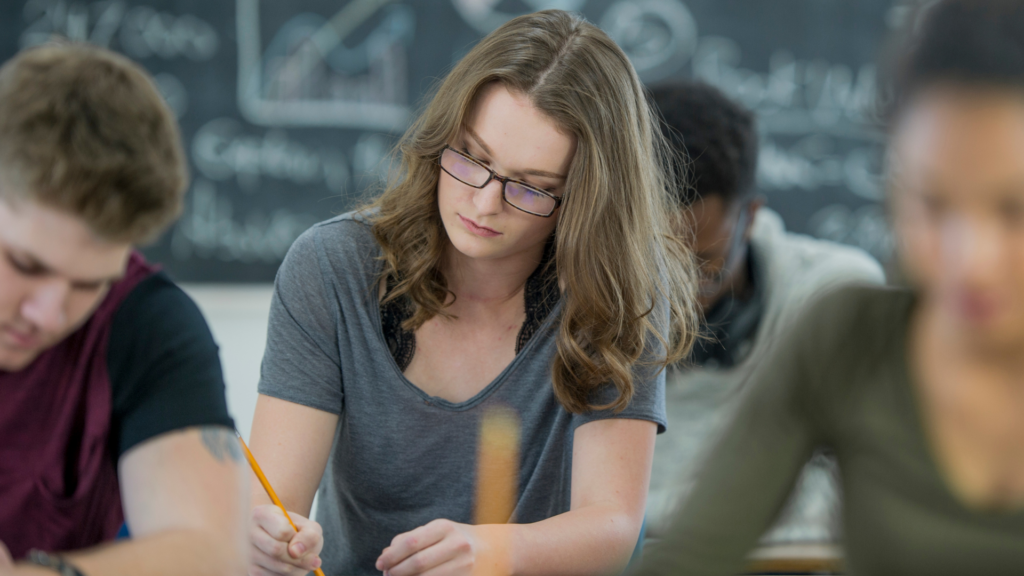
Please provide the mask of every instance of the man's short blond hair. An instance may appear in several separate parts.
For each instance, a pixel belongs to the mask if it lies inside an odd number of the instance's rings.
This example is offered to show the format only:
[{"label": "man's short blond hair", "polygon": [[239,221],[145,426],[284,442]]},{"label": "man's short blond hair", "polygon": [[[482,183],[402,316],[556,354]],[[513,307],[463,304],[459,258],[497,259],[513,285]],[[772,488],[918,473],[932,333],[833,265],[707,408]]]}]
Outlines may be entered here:
[{"label": "man's short blond hair", "polygon": [[153,239],[180,214],[189,177],[176,120],[145,70],[126,58],[108,50],[83,44],[60,42],[24,50],[0,68],[0,199],[27,199],[78,216],[100,237],[108,241],[140,243]]}]

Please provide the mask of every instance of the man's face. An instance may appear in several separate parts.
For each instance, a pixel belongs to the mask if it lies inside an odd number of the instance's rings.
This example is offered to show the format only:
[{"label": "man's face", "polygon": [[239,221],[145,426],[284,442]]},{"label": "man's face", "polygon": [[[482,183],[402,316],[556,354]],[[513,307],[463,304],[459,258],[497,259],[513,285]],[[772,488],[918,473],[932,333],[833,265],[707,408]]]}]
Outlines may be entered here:
[{"label": "man's face", "polygon": [[16,372],[26,367],[43,352],[63,340],[87,320],[106,294],[111,284],[123,275],[131,249],[130,244],[110,243],[97,238],[84,222],[75,217],[28,200],[0,200],[0,371]]},{"label": "man's face", "polygon": [[728,202],[716,194],[707,194],[683,210],[683,221],[690,230],[683,232],[693,238],[690,244],[699,264],[700,280],[698,300],[706,310],[733,289],[744,270],[749,239],[754,215],[761,204],[761,200]]}]

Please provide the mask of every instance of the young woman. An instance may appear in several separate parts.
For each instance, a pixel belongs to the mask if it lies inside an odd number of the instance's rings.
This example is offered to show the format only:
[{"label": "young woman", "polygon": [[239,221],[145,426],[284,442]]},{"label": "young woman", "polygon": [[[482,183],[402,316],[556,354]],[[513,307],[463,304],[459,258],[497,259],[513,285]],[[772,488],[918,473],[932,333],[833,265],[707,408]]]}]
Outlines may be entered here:
[{"label": "young woman", "polygon": [[[316,225],[295,243],[278,274],[251,446],[299,528],[296,534],[273,506],[256,506],[251,519],[252,574],[301,574],[322,562],[327,574],[467,574],[484,569],[496,574],[591,574],[619,572],[635,547],[640,530],[656,431],[664,426],[662,366],[685,352],[694,334],[693,281],[687,254],[670,234],[661,142],[639,80],[623,52],[601,30],[566,12],[548,11],[514,19],[484,39],[453,69],[400,145],[400,174],[371,208]],[[513,409],[521,422],[518,494],[510,524],[472,525],[480,416],[498,405]],[[319,486],[318,524],[305,520]]]},{"label": "young woman", "polygon": [[915,26],[896,69],[891,204],[904,267],[914,288],[848,288],[816,302],[757,376],[745,405],[722,440],[662,545],[646,556],[642,575],[738,574],[745,554],[777,513],[804,461],[816,446],[831,446],[838,457],[844,492],[846,566],[850,574],[995,575],[1024,573],[1024,2],[1003,0],[946,0],[930,5]]}]

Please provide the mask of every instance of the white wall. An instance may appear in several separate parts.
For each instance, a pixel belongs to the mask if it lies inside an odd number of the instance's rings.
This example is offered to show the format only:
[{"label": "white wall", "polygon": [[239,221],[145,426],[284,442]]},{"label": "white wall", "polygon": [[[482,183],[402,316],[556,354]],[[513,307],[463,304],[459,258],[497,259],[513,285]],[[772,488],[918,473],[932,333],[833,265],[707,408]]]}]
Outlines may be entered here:
[{"label": "white wall", "polygon": [[248,441],[257,395],[260,365],[265,345],[269,309],[272,293],[272,285],[228,285],[186,284],[181,287],[194,299],[204,315],[219,346],[227,388],[227,397],[229,409],[242,436]]},{"label": "white wall", "polygon": [[[269,309],[273,288],[272,284],[258,285],[231,285],[185,284],[181,288],[193,298],[203,313],[220,348],[220,354],[226,383],[228,407],[243,438],[248,442],[256,402],[261,360],[265,346]],[[311,519],[316,521],[317,497],[313,500]]]}]

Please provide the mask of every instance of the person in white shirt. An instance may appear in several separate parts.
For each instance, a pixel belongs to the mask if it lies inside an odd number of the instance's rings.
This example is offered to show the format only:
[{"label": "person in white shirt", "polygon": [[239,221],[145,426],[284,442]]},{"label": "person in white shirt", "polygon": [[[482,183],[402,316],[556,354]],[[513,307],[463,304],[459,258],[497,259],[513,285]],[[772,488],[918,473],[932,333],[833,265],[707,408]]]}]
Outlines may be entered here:
[{"label": "person in white shirt", "polygon": [[[741,397],[745,382],[788,323],[795,319],[812,296],[844,282],[882,283],[885,275],[877,262],[859,249],[788,232],[778,214],[768,208],[755,186],[758,140],[754,115],[711,86],[697,81],[654,86],[651,97],[664,116],[663,130],[683,159],[687,181],[677,189],[681,220],[700,264],[700,303],[704,312],[704,334],[687,361],[669,370],[666,387],[668,432],[658,437],[647,509],[646,537],[656,540],[700,473],[701,456],[710,447]],[[829,542],[838,540],[838,494],[833,461],[820,453],[807,466],[791,500],[775,526],[765,535],[764,543]]]}]

